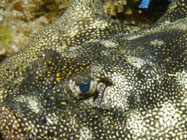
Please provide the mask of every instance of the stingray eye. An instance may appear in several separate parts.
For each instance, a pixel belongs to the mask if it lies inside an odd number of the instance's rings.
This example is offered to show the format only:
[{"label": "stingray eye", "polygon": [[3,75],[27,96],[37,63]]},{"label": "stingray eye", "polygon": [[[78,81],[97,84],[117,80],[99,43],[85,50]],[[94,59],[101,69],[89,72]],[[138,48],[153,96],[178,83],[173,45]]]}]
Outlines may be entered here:
[{"label": "stingray eye", "polygon": [[98,83],[96,78],[91,76],[87,74],[82,74],[74,76],[71,80],[70,78],[69,85],[69,87],[72,92],[72,94],[75,98],[80,99],[82,99],[90,96],[96,91],[97,83]]},{"label": "stingray eye", "polygon": [[84,94],[85,92],[85,94],[89,92],[91,88],[92,90],[94,81],[92,80],[87,80],[89,81],[79,82],[81,83],[76,83],[75,87],[76,91],[80,94]]}]

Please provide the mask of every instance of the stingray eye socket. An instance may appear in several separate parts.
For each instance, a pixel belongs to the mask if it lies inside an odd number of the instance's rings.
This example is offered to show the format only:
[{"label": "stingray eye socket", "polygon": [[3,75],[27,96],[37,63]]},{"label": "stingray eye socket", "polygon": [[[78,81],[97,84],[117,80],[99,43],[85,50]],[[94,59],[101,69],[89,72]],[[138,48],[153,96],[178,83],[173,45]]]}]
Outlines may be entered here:
[{"label": "stingray eye socket", "polygon": [[81,99],[91,96],[96,90],[97,85],[98,83],[96,78],[92,76],[84,74],[82,74],[74,76],[71,80],[70,78],[69,85],[69,87],[72,92],[73,97],[75,97],[77,99]]}]

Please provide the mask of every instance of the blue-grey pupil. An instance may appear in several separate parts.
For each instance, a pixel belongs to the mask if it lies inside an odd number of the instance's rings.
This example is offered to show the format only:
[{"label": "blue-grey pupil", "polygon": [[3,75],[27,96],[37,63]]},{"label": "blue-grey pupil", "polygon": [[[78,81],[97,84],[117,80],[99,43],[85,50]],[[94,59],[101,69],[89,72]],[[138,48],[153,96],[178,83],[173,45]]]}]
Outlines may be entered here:
[{"label": "blue-grey pupil", "polygon": [[79,86],[80,91],[83,93],[85,93],[89,91],[90,90],[90,86],[91,80],[88,81],[83,83],[77,83],[76,86]]}]

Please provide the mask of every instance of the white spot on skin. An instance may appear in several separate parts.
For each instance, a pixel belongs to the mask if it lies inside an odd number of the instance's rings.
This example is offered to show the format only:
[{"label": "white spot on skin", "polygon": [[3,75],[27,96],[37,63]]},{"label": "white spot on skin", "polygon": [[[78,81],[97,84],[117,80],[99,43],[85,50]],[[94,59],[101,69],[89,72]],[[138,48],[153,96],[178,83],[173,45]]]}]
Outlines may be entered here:
[{"label": "white spot on skin", "polygon": [[138,68],[140,68],[145,64],[146,64],[145,60],[135,57],[127,56],[127,61],[132,65]]},{"label": "white spot on skin", "polygon": [[68,48],[67,52],[63,53],[65,52],[62,52],[62,55],[67,56],[69,58],[75,58],[79,55],[81,54],[77,53],[78,51],[81,47],[80,45],[76,45],[74,46],[73,46],[69,48]]},{"label": "white spot on skin", "polygon": [[32,96],[26,96],[20,95],[22,96],[17,96],[16,101],[18,102],[25,103],[29,106],[27,107],[30,108],[33,112],[38,113],[40,112],[40,107],[39,102],[37,98],[38,97]]},{"label": "white spot on skin", "polygon": [[46,117],[46,119],[49,124],[53,124],[52,120],[50,118]]},{"label": "white spot on skin", "polygon": [[183,88],[184,86],[184,91],[187,91],[187,72],[183,70],[182,72],[178,72],[176,73],[177,81],[180,82],[178,83],[182,85]]},{"label": "white spot on skin", "polygon": [[77,126],[78,122],[77,124],[76,117],[74,116],[72,116],[70,120],[71,127],[72,126]]},{"label": "white spot on skin", "polygon": [[115,43],[110,40],[104,40],[99,43],[103,44],[105,47],[109,48],[112,48],[117,46],[118,44]]},{"label": "white spot on skin", "polygon": [[58,121],[57,116],[54,114],[48,114],[46,117],[47,122],[52,125],[57,125]]},{"label": "white spot on skin", "polygon": [[158,114],[160,116],[159,120],[160,124],[161,127],[160,128],[162,132],[164,129],[170,128],[170,129],[176,126],[177,123],[181,117],[180,117],[182,112],[178,111],[180,110],[176,108],[175,105],[174,105],[171,103],[167,103],[163,104],[161,109],[160,110]]},{"label": "white spot on skin", "polygon": [[97,20],[93,22],[90,24],[91,29],[92,28],[101,29],[105,29],[108,25],[109,26],[107,22],[103,20]]},{"label": "white spot on skin", "polygon": [[144,116],[142,116],[139,112],[135,110],[136,111],[131,112],[127,120],[127,130],[128,128],[131,134],[135,134],[136,136],[133,137],[136,138],[139,136],[140,136],[145,133],[148,129],[146,126],[146,122],[144,120]]},{"label": "white spot on skin", "polygon": [[145,137],[149,139],[150,139],[154,136],[161,137],[165,134],[173,133],[171,134],[173,135],[177,135],[177,133],[178,132],[174,133],[175,127],[179,127],[180,125],[180,124],[184,123],[184,118],[180,117],[182,116],[182,111],[179,110],[173,103],[167,102],[163,104],[161,108],[156,108],[152,110],[149,110],[143,113],[139,113],[138,111],[132,111],[129,116],[127,120],[127,128],[133,136],[133,138],[137,139],[139,137]]},{"label": "white spot on skin", "polygon": [[143,70],[143,67],[147,65],[151,67],[151,68],[150,70],[146,70],[146,72],[152,74],[153,77],[149,77],[149,79],[147,76],[147,85],[148,83],[150,86],[153,81],[153,79],[157,80],[160,84],[161,83],[163,78],[161,74],[163,73],[159,72],[158,68],[155,64],[148,60],[144,60],[136,57],[128,56],[127,55],[126,59],[130,64],[139,69]]},{"label": "white spot on skin", "polygon": [[94,73],[100,73],[102,70],[102,66],[98,64],[94,64],[96,65],[91,66],[91,72]]},{"label": "white spot on skin", "polygon": [[93,139],[93,135],[90,129],[86,127],[81,127],[83,128],[80,128],[79,134],[80,132],[80,136],[79,140],[92,140]]},{"label": "white spot on skin", "polygon": [[78,33],[79,29],[78,23],[71,21],[70,23],[64,26],[64,30],[63,30],[65,33],[63,36],[67,37],[65,36],[69,37],[72,37],[76,35]]},{"label": "white spot on skin", "polygon": [[138,34],[132,35],[131,34],[125,37],[126,40],[134,40],[142,36]]},{"label": "white spot on skin", "polygon": [[155,39],[157,40],[150,41],[150,45],[157,46],[159,46],[164,45],[164,41],[163,40],[159,40]]},{"label": "white spot on skin", "polygon": [[[108,108],[116,108],[124,110],[128,110],[129,108],[128,99],[131,94],[133,94],[132,92],[134,88],[132,83],[127,79],[126,75],[122,75],[119,73],[114,72],[111,76],[112,77],[112,81],[113,85],[106,88],[104,92],[103,101],[101,106]],[[134,96],[136,99],[137,102],[138,100],[138,93],[139,95],[138,91]]]}]

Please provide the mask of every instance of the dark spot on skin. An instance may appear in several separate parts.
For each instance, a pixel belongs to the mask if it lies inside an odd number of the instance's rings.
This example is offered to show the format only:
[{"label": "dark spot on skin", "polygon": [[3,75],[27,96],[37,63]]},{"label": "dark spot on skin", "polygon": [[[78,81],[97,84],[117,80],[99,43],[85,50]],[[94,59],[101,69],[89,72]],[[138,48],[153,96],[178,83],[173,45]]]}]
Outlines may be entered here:
[{"label": "dark spot on skin", "polygon": [[49,130],[47,134],[49,134],[47,135],[53,137],[54,136],[54,132],[51,131],[53,130]]},{"label": "dark spot on skin", "polygon": [[138,72],[137,75],[136,75],[139,80],[144,79],[145,79],[145,75],[142,74],[144,73]]},{"label": "dark spot on skin", "polygon": [[0,131],[0,138],[1,140],[5,140],[3,137],[2,133]]}]

